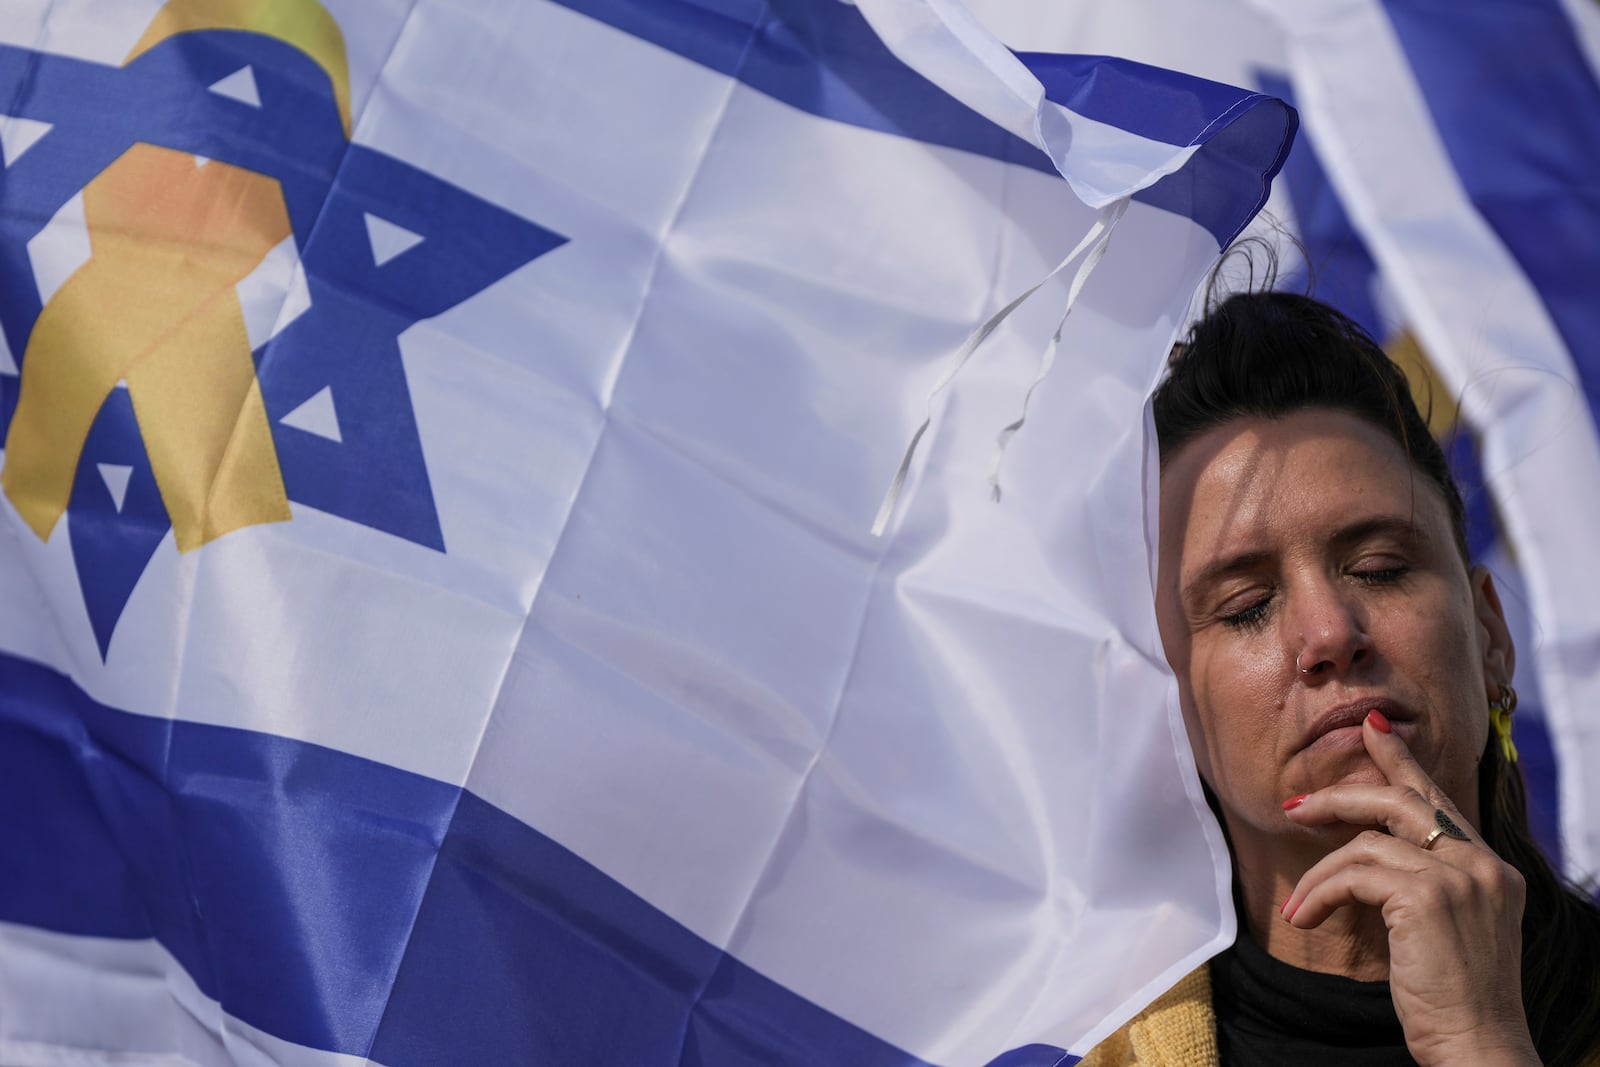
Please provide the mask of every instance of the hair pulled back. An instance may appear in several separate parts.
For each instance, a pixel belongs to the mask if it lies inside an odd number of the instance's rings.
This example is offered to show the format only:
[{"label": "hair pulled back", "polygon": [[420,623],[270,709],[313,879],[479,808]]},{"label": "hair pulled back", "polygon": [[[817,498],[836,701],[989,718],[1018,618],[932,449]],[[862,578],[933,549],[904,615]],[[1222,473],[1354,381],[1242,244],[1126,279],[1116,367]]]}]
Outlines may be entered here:
[{"label": "hair pulled back", "polygon": [[1414,402],[1404,373],[1359,325],[1328,305],[1299,294],[1272,291],[1234,294],[1213,308],[1192,330],[1186,343],[1175,349],[1169,376],[1157,390],[1153,402],[1162,463],[1195,438],[1238,417],[1275,418],[1310,408],[1335,409],[1359,417],[1388,435],[1444,496],[1462,559],[1468,559],[1464,503],[1443,451]]},{"label": "hair pulled back", "polygon": [[[1162,466],[1189,442],[1237,418],[1281,418],[1306,409],[1336,410],[1360,418],[1387,435],[1445,499],[1461,559],[1469,563],[1463,501],[1442,448],[1416,404],[1404,373],[1357,323],[1318,300],[1288,292],[1239,292],[1215,304],[1172,354],[1170,373],[1152,398]],[[1481,832],[1489,845],[1524,876],[1527,888],[1522,930],[1523,1001],[1535,1046],[1546,1065],[1580,1065],[1588,1053],[1600,1048],[1600,910],[1589,896],[1564,882],[1534,842],[1528,823],[1525,787],[1520,769],[1504,760],[1492,730],[1479,766]]]}]

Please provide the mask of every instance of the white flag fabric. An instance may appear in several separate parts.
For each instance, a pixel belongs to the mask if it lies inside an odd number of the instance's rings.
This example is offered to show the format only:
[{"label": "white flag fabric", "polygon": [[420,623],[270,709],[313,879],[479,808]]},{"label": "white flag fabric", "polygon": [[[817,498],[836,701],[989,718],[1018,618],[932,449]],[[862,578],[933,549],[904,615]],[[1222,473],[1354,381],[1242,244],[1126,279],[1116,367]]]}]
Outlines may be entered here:
[{"label": "white flag fabric", "polygon": [[[1459,422],[1438,425],[1467,494],[1469,546],[1495,571],[1517,634],[1520,708],[1515,724],[1537,837],[1580,883],[1600,875],[1600,794],[1586,772],[1600,763],[1600,681],[1591,652],[1600,636],[1600,591],[1592,564],[1597,448],[1593,383],[1600,371],[1600,306],[1590,293],[1600,272],[1600,207],[1593,176],[1600,168],[1600,12],[1588,0],[1542,0],[1447,9],[1423,0],[1330,0],[1311,4],[1242,0],[1196,5],[1168,0],[1040,5],[1003,0],[976,0],[974,7],[1012,48],[1107,52],[1273,93],[1299,106],[1304,126],[1266,212],[1275,225],[1295,234],[1311,260],[1314,294],[1345,310],[1408,363],[1423,359],[1435,382],[1435,415],[1461,407]],[[1307,275],[1286,268],[1279,284],[1302,288]],[[1281,246],[1285,268],[1298,264],[1299,248]]]},{"label": "white flag fabric", "polygon": [[[1263,202],[1296,128],[1294,112],[1270,96],[1101,56],[1008,54],[952,4],[600,0],[507,4],[459,0],[37,0],[0,14],[0,496],[0,1064],[1057,1064],[1082,1051],[1233,936],[1224,848],[1199,794],[1153,622],[1145,518],[1155,484],[1145,402],[1198,281]],[[945,392],[884,538],[868,525],[941,368],[969,333],[1124,208],[1004,462],[1004,503],[992,504],[984,475],[1059,326],[1076,265],[1007,317]]]}]

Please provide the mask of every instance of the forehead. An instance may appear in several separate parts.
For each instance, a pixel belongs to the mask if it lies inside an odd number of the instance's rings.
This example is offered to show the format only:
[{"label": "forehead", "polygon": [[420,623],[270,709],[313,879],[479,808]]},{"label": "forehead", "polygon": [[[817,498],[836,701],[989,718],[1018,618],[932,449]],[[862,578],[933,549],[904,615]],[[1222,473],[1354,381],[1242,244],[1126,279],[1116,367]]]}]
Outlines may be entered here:
[{"label": "forehead", "polygon": [[1398,445],[1377,428],[1352,415],[1337,411],[1307,410],[1280,419],[1246,418],[1234,420],[1188,443],[1167,461],[1161,476],[1162,556],[1181,552],[1185,571],[1216,551],[1254,546],[1253,542],[1293,535],[1315,536],[1317,532],[1378,515],[1404,516],[1428,534],[1449,540],[1449,516],[1441,494],[1427,477],[1419,475]]}]

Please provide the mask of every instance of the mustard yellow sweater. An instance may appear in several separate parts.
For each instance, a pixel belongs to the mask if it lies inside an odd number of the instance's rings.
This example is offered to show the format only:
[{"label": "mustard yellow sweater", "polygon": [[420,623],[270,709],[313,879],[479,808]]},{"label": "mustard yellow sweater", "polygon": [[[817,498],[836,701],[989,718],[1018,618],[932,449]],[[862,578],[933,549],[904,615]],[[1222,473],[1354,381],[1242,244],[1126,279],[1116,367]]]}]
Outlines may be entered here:
[{"label": "mustard yellow sweater", "polygon": [[1101,1042],[1080,1061],[1080,1067],[1218,1067],[1218,1054],[1208,966],[1202,964],[1123,1027]]},{"label": "mustard yellow sweater", "polygon": [[[1208,965],[1202,964],[1123,1027],[1101,1042],[1080,1061],[1080,1067],[1217,1067],[1219,1059]],[[1588,1067],[1600,1067],[1600,1051],[1585,1060]]]}]

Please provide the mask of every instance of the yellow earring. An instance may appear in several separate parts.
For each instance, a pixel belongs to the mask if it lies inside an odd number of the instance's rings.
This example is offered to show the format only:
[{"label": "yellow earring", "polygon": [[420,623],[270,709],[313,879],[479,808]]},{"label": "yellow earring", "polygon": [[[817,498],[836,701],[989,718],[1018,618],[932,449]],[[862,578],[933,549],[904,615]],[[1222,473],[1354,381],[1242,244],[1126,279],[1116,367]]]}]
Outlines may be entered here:
[{"label": "yellow earring", "polygon": [[1499,698],[1489,702],[1489,712],[1492,725],[1498,737],[1503,757],[1508,764],[1517,763],[1517,751],[1512,739],[1511,717],[1517,706],[1518,699],[1515,689],[1509,685],[1501,684]]}]

